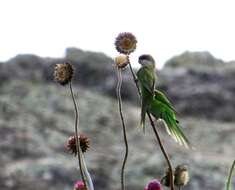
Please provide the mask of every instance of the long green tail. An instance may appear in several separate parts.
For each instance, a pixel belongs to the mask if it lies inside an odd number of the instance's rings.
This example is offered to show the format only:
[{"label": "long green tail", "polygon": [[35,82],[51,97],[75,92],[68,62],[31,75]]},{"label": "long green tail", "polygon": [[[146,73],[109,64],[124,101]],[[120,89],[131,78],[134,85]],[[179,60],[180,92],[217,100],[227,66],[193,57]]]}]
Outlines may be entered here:
[{"label": "long green tail", "polygon": [[186,136],[184,134],[180,125],[179,125],[177,120],[172,117],[172,115],[167,112],[166,112],[164,113],[163,114],[163,118],[162,118],[165,122],[167,126],[166,125],[166,130],[167,128],[168,132],[175,140],[177,142],[181,145],[182,145],[188,148],[190,147],[190,143]]}]

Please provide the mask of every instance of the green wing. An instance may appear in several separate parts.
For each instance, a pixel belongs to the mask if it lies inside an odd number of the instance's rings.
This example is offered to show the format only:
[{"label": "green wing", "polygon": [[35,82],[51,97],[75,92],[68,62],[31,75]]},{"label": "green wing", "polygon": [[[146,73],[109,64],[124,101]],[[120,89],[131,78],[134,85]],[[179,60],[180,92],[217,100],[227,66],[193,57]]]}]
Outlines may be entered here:
[{"label": "green wing", "polygon": [[172,104],[171,103],[164,94],[164,93],[158,90],[156,90],[154,91],[155,97],[155,99],[157,99],[166,105],[169,109],[174,110],[174,112],[176,112]]},{"label": "green wing", "polygon": [[163,93],[159,91],[155,91],[155,94],[154,99],[153,99],[149,108],[150,113],[157,119],[163,119],[166,125],[166,129],[169,134],[180,144],[185,146],[186,147],[190,147],[190,143],[189,141],[184,134],[176,118],[175,112],[171,103],[170,102]]}]

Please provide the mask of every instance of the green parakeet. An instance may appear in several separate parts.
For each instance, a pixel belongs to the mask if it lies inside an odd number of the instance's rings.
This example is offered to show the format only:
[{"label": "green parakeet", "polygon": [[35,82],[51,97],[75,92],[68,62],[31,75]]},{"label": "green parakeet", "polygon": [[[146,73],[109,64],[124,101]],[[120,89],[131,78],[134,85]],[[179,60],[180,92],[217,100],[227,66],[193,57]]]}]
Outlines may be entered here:
[{"label": "green parakeet", "polygon": [[143,129],[145,129],[145,117],[147,112],[148,112],[152,115],[158,120],[158,119],[162,119],[164,122],[167,131],[178,143],[187,147],[191,146],[188,140],[182,131],[182,130],[176,118],[176,112],[173,107],[172,105],[165,95],[160,91],[155,89],[156,74],[155,73],[155,62],[152,56],[150,55],[141,55],[139,58],[139,63],[141,64],[141,68],[138,70],[137,75],[138,81],[140,86],[141,94],[141,120],[140,124]]},{"label": "green parakeet", "polygon": [[141,120],[140,125],[145,131],[145,119],[146,113],[153,99],[155,87],[155,82],[156,78],[155,71],[155,62],[152,56],[150,55],[141,55],[139,58],[138,62],[141,64],[141,68],[138,70],[137,75],[138,81],[140,86],[141,94]]},{"label": "green parakeet", "polygon": [[186,147],[190,147],[190,145],[189,141],[184,134],[181,127],[180,127],[179,123],[176,118],[176,112],[173,107],[169,100],[167,98],[161,91],[155,89],[154,96],[151,102],[148,110],[156,119],[160,119],[164,120],[166,129],[169,134],[180,144],[185,146]]}]

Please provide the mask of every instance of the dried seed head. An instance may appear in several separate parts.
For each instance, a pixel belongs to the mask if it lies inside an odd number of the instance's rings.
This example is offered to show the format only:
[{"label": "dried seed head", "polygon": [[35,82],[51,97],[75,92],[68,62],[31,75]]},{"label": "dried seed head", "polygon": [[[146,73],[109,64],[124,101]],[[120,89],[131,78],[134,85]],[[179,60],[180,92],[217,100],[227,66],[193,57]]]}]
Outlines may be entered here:
[{"label": "dried seed head", "polygon": [[[161,184],[167,187],[170,187],[170,171],[168,167],[165,172],[165,174],[162,178],[161,180]],[[173,177],[174,179],[174,176]]]},{"label": "dried seed head", "polygon": [[65,85],[69,83],[72,79],[74,71],[73,67],[70,63],[66,62],[67,63],[57,64],[56,64],[54,72],[54,77],[55,81],[62,85]]},{"label": "dried seed head", "polygon": [[[79,136],[80,146],[83,153],[85,153],[90,147],[90,142],[87,136],[83,134],[82,134],[80,135]],[[69,138],[67,142],[67,148],[70,152],[76,156],[77,154],[76,141],[76,137],[75,135],[70,137]]]},{"label": "dried seed head", "polygon": [[67,148],[72,154],[76,155],[77,154],[76,145],[76,137],[75,136],[71,136],[71,138],[70,136],[67,142]]},{"label": "dried seed head", "polygon": [[83,182],[83,181],[80,180],[78,181],[74,184],[74,190],[86,190],[85,186]]},{"label": "dried seed head", "polygon": [[129,59],[127,55],[120,55],[115,58],[115,63],[118,68],[124,68],[128,65],[129,61]]},{"label": "dried seed head", "polygon": [[89,138],[85,135],[84,134],[80,134],[79,139],[80,141],[80,145],[83,153],[87,151],[90,147],[90,142]]},{"label": "dried seed head", "polygon": [[176,186],[185,186],[188,182],[189,181],[189,177],[188,170],[186,165],[178,165],[175,170],[175,178],[174,182]]},{"label": "dried seed head", "polygon": [[136,38],[132,33],[126,32],[124,33],[120,33],[117,37],[115,42],[115,46],[118,52],[129,55],[131,53],[135,51],[137,42]]}]

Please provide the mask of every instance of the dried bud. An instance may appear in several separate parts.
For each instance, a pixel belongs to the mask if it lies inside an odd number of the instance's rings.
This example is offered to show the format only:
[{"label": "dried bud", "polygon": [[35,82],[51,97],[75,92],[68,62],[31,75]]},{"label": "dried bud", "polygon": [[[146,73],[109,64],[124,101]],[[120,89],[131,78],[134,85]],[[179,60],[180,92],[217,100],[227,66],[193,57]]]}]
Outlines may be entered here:
[{"label": "dried bud", "polygon": [[79,138],[80,142],[80,147],[81,145],[82,152],[86,152],[90,147],[90,142],[89,138],[85,135],[84,134],[80,134]]},{"label": "dried bud", "polygon": [[186,165],[178,165],[175,170],[175,177],[174,184],[177,186],[184,186],[188,183],[189,179],[189,177],[188,170]]},{"label": "dried bud", "polygon": [[65,85],[69,83],[72,79],[74,71],[73,67],[70,63],[66,62],[67,63],[57,64],[56,64],[54,72],[54,77],[55,81],[62,85]]},{"label": "dried bud", "polygon": [[154,179],[155,180],[151,180],[145,188],[144,190],[161,190],[162,188],[161,189],[161,184],[158,180]]},{"label": "dried bud", "polygon": [[128,65],[129,61],[129,59],[127,55],[120,55],[115,58],[115,63],[118,68],[124,68]]},{"label": "dried bud", "polygon": [[85,186],[83,182],[84,181],[80,181],[80,180],[76,182],[74,186],[74,190],[86,190]]},{"label": "dried bud", "polygon": [[[161,180],[161,184],[167,187],[170,187],[170,171],[168,167],[165,172],[165,174],[162,178]],[[173,177],[174,179],[174,176]]]},{"label": "dried bud", "polygon": [[131,53],[135,51],[137,42],[136,37],[131,33],[126,32],[124,33],[120,33],[117,37],[115,42],[115,46],[118,52],[129,55]]},{"label": "dried bud", "polygon": [[[87,136],[83,134],[80,134],[79,138],[80,144],[81,149],[83,153],[87,151],[90,147],[90,142]],[[76,137],[75,135],[70,137],[69,138],[67,142],[67,148],[72,154],[77,155],[76,141]]]}]

